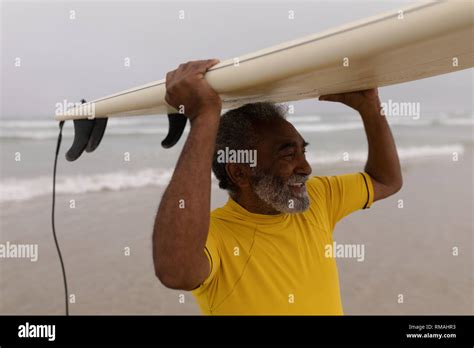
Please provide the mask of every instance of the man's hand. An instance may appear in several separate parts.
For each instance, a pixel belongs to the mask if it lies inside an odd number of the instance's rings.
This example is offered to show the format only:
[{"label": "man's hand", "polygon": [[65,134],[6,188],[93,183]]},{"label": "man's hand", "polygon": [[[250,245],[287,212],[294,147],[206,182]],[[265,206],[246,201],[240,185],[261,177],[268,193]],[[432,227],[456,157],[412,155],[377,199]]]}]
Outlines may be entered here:
[{"label": "man's hand", "polygon": [[324,101],[329,101],[340,102],[358,111],[361,111],[365,109],[370,110],[380,110],[380,101],[378,95],[378,90],[375,88],[362,91],[353,92],[337,94],[324,95],[319,97],[319,100]]},{"label": "man's hand", "polygon": [[184,113],[189,119],[192,124],[197,115],[216,115],[220,116],[221,108],[221,100],[219,96],[211,87],[207,82],[204,76],[208,69],[217,64],[220,60],[214,59],[209,60],[193,61],[181,65],[175,70],[168,72],[166,76],[166,94],[165,99],[168,104],[179,110],[184,106]]}]

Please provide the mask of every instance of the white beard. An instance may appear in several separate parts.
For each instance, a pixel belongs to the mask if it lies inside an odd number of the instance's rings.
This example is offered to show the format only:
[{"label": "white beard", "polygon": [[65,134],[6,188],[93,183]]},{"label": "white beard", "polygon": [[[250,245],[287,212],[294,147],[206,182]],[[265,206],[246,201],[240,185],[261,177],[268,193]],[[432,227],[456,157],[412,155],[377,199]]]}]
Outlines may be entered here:
[{"label": "white beard", "polygon": [[304,186],[302,193],[294,193],[290,187],[289,184],[300,182],[305,183],[308,176],[296,175],[291,176],[287,182],[283,182],[280,178],[263,173],[253,167],[253,173],[254,175],[251,181],[251,186],[258,197],[276,210],[282,213],[299,213],[308,209],[310,204],[309,196]]}]

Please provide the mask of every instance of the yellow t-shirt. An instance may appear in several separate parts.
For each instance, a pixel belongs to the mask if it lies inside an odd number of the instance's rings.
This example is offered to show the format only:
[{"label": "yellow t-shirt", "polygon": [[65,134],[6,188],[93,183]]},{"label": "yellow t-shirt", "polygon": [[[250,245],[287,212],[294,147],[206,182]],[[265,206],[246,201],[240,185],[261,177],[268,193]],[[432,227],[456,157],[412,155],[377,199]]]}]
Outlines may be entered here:
[{"label": "yellow t-shirt", "polygon": [[308,180],[306,184],[310,199],[310,208],[303,213],[268,215],[250,213],[231,198],[224,207],[214,210],[211,214],[209,233],[205,250],[210,262],[211,270],[207,279],[196,289],[192,291],[198,302],[203,313],[217,315],[343,315],[342,309],[337,268],[335,259],[325,257],[325,246],[333,243],[333,230],[336,223],[345,216],[358,209],[370,207],[373,200],[373,186],[369,175],[365,173],[355,173],[340,176],[314,177]]}]

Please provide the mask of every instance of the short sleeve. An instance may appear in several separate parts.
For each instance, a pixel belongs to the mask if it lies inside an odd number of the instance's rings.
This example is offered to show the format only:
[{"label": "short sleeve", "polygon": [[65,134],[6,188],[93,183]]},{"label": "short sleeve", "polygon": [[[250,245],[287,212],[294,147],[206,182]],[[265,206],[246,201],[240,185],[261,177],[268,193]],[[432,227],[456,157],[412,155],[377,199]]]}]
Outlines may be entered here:
[{"label": "short sleeve", "polygon": [[354,173],[336,176],[331,176],[315,177],[309,180],[310,196],[312,192],[316,199],[327,208],[329,221],[332,227],[340,220],[344,217],[357,210],[369,208],[373,201],[373,185],[370,176],[366,173]]},{"label": "short sleeve", "polygon": [[210,267],[210,272],[208,276],[202,284],[197,289],[205,287],[207,284],[211,283],[214,278],[215,278],[219,268],[220,268],[220,259],[215,232],[211,221],[210,229],[208,235],[208,236],[204,250],[204,252],[209,261]]}]

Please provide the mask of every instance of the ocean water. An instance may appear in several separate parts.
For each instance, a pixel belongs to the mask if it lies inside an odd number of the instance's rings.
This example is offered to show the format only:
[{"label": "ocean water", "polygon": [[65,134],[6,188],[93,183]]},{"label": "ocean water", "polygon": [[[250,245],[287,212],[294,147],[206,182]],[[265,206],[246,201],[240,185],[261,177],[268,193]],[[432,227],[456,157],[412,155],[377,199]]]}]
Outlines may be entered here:
[{"label": "ocean water", "polygon": [[[185,135],[173,149],[163,149],[160,144],[167,132],[167,120],[163,117],[137,117],[126,119],[110,119],[102,144],[94,153],[84,153],[76,162],[66,162],[64,155],[72,142],[73,130],[72,122],[66,122],[58,166],[57,189],[58,194],[106,191],[118,191],[149,186],[164,186],[169,182],[177,159],[185,140]],[[58,126],[54,120],[24,120],[2,119],[0,123],[0,203],[23,202],[39,197],[51,195],[52,190],[52,173]],[[454,152],[461,158],[473,144],[474,117],[471,113],[427,115],[419,119],[403,117],[388,117],[396,141],[399,155],[402,163],[416,161],[452,161]],[[309,143],[307,157],[313,168],[313,173],[317,174],[317,167],[336,165],[349,161],[364,164],[367,157],[367,144],[360,116],[343,114],[339,115],[289,115],[288,118]]]}]

